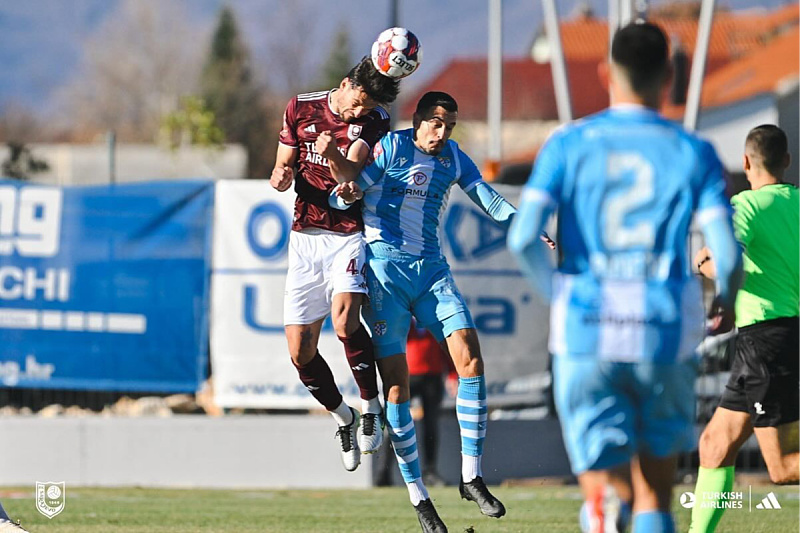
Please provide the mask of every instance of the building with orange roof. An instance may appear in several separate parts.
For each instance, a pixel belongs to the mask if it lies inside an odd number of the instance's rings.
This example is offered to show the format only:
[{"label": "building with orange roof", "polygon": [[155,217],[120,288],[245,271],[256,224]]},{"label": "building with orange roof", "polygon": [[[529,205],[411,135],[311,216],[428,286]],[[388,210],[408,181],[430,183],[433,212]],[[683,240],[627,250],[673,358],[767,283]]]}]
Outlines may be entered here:
[{"label": "building with orange roof", "polygon": [[[697,125],[698,132],[712,142],[726,167],[737,172],[741,169],[744,140],[749,129],[762,123],[771,123],[780,126],[787,134],[792,161],[785,178],[798,185],[798,162],[800,158],[800,137],[798,122],[800,111],[800,27],[796,26],[773,35],[767,43],[709,75],[704,81]],[[684,110],[682,106],[666,106],[663,111],[666,116],[679,120],[683,117]]]},{"label": "building with orange roof", "polygon": [[[763,44],[766,38],[785,27],[796,26],[800,17],[800,7],[796,2],[774,11],[752,10],[733,12],[719,11],[715,13],[712,31],[710,36],[707,63],[707,69],[711,71]],[[566,59],[599,60],[605,59],[608,53],[608,24],[606,20],[587,16],[583,16],[562,22],[560,29],[563,49]],[[648,20],[661,26],[667,35],[678,40],[690,56],[694,52],[698,31],[698,21],[694,18],[675,16],[665,16],[662,9],[661,15],[658,11]],[[545,37],[544,30],[540,30],[534,41]],[[543,56],[542,60],[550,60]]]},{"label": "building with orange roof", "polygon": [[[741,127],[731,125],[731,120],[754,127],[753,121],[780,123],[793,140],[797,126],[789,123],[791,95],[776,96],[775,90],[786,91],[797,78],[798,64],[798,24],[800,20],[800,6],[794,3],[772,11],[757,9],[735,12],[718,11],[715,15],[711,31],[698,127],[702,135],[708,133],[729,169],[739,169]],[[504,158],[510,165],[532,160],[547,135],[557,124],[557,110],[549,59],[549,46],[541,29],[534,38],[531,53],[538,61],[526,58],[506,59],[503,63],[503,92],[502,97]],[[574,117],[579,118],[603,109],[608,103],[608,95],[597,76],[597,65],[606,59],[608,51],[608,25],[606,20],[582,15],[562,22],[560,28]],[[453,60],[402,106],[400,116],[409,119],[420,96],[430,90],[441,90],[452,94],[459,103],[462,143],[480,164],[486,151],[487,63],[485,58]],[[691,60],[697,37],[698,21],[661,8],[650,20],[662,26],[675,44],[679,43]],[[684,106],[667,103],[663,111],[677,121],[683,118]],[[793,164],[792,173],[796,182],[797,166]]]}]

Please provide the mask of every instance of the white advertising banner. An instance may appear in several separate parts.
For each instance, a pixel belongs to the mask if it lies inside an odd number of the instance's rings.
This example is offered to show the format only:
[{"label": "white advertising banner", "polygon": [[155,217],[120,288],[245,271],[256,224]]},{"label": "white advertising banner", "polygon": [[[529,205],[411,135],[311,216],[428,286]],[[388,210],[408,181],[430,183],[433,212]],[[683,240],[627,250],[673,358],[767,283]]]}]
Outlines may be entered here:
[{"label": "white advertising banner", "polygon": [[[210,332],[212,372],[216,403],[222,407],[295,409],[316,408],[320,406],[301,383],[291,362],[283,329],[283,305],[289,233],[293,214],[294,196],[292,191],[278,193],[266,181],[242,180],[218,181],[216,189],[211,286],[211,303]],[[340,388],[348,401],[357,402],[358,391],[348,367],[343,348],[328,319],[320,337],[319,350],[330,366]]]},{"label": "white advertising banner", "polygon": [[[316,408],[318,404],[302,385],[290,360],[282,326],[284,285],[287,266],[287,248],[293,210],[294,193],[274,191],[266,181],[218,181],[216,191],[212,271],[211,350],[212,370],[217,403],[224,407],[295,409]],[[485,362],[489,399],[494,405],[516,403],[525,404],[542,402],[542,388],[547,382],[547,351],[548,309],[535,298],[505,246],[505,232],[494,223],[455,186],[441,228],[443,246],[461,292],[466,297],[478,330]],[[331,367],[341,390],[348,400],[357,401],[358,391],[347,365],[343,349],[328,321],[320,339],[319,350]],[[518,191],[517,187],[498,187],[499,191],[515,204]]]}]

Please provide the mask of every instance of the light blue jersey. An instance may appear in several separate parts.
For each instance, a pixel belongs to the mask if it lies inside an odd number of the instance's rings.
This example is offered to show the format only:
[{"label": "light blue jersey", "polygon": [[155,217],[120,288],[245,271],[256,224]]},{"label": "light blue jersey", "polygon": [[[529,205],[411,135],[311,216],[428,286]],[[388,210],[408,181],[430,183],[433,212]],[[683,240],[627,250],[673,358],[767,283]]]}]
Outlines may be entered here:
[{"label": "light blue jersey", "polygon": [[[457,183],[474,202],[498,223],[507,227],[517,210],[483,181],[475,165],[454,141],[448,140],[441,152],[435,155],[425,153],[414,144],[413,129],[386,134],[373,150],[374,161],[361,172],[357,182],[363,192],[363,214],[367,244],[367,278],[370,300],[362,309],[364,319],[371,328],[376,359],[405,356],[407,336],[412,315],[441,342],[457,331],[475,328],[464,298],[459,291],[441,250],[438,231],[452,186]],[[462,481],[469,482],[482,475],[481,464],[488,415],[485,376],[459,376],[456,404],[461,437]],[[416,435],[408,401],[396,404],[386,400],[387,424],[403,479],[410,487],[415,486],[421,476],[416,446]],[[347,207],[334,188],[329,198],[329,205],[341,209]],[[418,487],[410,493],[417,495]]]},{"label": "light blue jersey", "polygon": [[[558,210],[558,238],[562,259],[552,283],[550,350],[557,355],[589,355],[607,360],[625,362],[650,361],[666,363],[689,358],[704,334],[704,317],[700,284],[691,273],[687,239],[692,218],[695,213],[716,258],[723,260],[722,269],[732,270],[736,253],[722,167],[712,146],[648,109],[639,106],[618,106],[556,130],[541,150],[521,201],[521,212],[508,240],[513,251],[519,255],[532,281],[546,294],[550,277],[542,273],[546,257],[536,251],[530,233],[537,232],[551,211]],[[718,288],[725,301],[730,301],[736,287],[728,287],[723,274]],[[531,249],[537,257],[524,258]]]},{"label": "light blue jersey", "polygon": [[358,183],[364,191],[363,212],[366,243],[384,243],[413,256],[422,257],[438,257],[442,255],[439,237],[440,218],[446,207],[451,187],[457,183],[468,195],[480,184],[485,184],[475,164],[458,146],[454,141],[450,140],[438,155],[429,155],[415,147],[412,129],[389,133],[373,149],[374,162],[362,171]]},{"label": "light blue jersey", "polygon": [[[413,129],[386,134],[373,150],[374,161],[361,172],[357,182],[364,193],[363,209],[368,261],[367,276],[371,305],[364,308],[364,315],[373,332],[373,340],[378,358],[404,353],[411,314],[440,341],[459,329],[474,327],[465,302],[456,285],[440,247],[439,226],[452,186],[458,184],[474,202],[498,223],[507,227],[517,210],[484,181],[476,166],[454,141],[449,140],[438,155],[430,155],[417,148],[413,139]],[[334,192],[329,199],[330,205],[342,209],[347,207]]]}]

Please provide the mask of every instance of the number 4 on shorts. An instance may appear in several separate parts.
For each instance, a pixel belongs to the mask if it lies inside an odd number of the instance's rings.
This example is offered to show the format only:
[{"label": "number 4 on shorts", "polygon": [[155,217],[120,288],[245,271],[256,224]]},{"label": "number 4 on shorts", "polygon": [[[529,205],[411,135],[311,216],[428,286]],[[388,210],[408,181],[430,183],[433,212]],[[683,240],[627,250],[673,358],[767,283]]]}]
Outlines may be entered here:
[{"label": "number 4 on shorts", "polygon": [[[357,263],[357,259],[351,259],[348,264],[346,268],[346,272],[347,272],[354,276],[359,274],[358,266]],[[362,266],[360,274],[364,276],[366,272],[366,263]]]}]

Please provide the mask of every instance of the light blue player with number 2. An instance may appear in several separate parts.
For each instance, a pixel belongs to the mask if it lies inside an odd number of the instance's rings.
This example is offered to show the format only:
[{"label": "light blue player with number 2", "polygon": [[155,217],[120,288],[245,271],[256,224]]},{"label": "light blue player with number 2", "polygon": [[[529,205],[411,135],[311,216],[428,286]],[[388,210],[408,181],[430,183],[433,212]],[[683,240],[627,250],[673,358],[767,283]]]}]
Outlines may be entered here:
[{"label": "light blue player with number 2", "polygon": [[[658,115],[657,110],[669,80],[668,43],[662,31],[652,24],[632,24],[618,31],[612,43],[612,63],[603,71],[609,78],[612,106],[606,111],[557,129],[541,149],[509,235],[509,244],[535,288],[551,301],[550,350],[553,354],[554,394],[573,471],[577,474],[586,499],[582,514],[582,529],[592,533],[625,531],[633,502],[633,532],[657,533],[675,530],[669,510],[677,454],[691,449],[695,441],[693,431],[695,403],[694,382],[696,371],[695,348],[702,339],[705,324],[701,286],[690,270],[688,237],[693,215],[703,231],[708,246],[726,258],[718,274],[715,331],[731,324],[739,254],[734,240],[722,167],[711,145]],[[537,237],[552,212],[558,211],[558,242],[563,256],[555,274]]]}]

